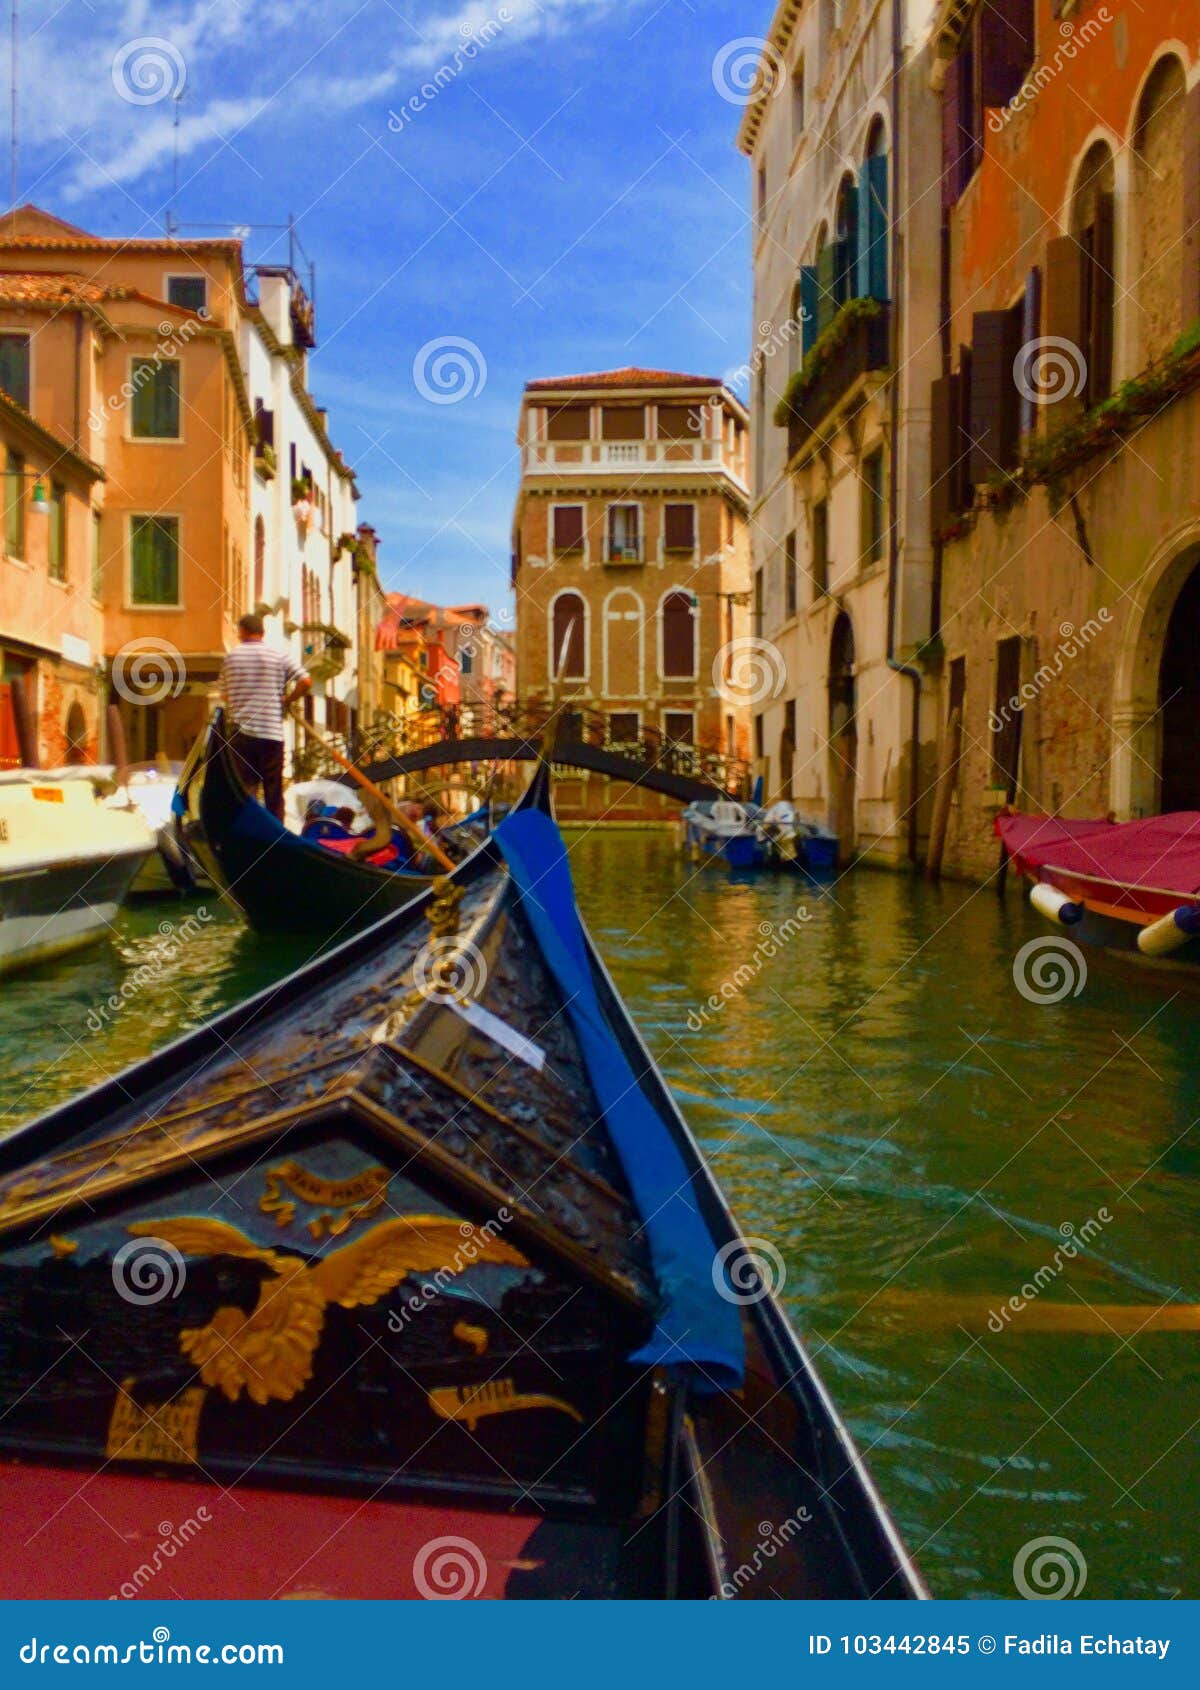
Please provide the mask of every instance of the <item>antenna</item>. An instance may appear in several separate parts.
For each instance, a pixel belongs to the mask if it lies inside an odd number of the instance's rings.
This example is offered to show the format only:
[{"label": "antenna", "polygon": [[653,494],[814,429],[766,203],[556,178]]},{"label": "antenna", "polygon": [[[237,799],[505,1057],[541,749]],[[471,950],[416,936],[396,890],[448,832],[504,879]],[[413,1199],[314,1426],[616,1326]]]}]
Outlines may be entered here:
[{"label": "antenna", "polygon": [[13,214],[17,207],[18,175],[18,58],[19,12],[18,0],[12,0],[11,11],[11,28],[10,143],[10,204]]},{"label": "antenna", "polygon": [[172,181],[172,193],[166,216],[166,232],[169,237],[174,236],[178,231],[174,211],[179,189],[179,153],[180,109],[185,90],[182,86],[172,97],[174,104],[173,132]]}]

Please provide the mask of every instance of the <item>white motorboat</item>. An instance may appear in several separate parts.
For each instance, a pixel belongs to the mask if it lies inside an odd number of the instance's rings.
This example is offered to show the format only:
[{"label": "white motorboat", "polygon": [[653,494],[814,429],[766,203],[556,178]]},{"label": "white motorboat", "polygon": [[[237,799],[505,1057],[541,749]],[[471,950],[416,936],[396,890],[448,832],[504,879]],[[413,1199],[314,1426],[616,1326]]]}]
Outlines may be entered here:
[{"label": "white motorboat", "polygon": [[135,878],[131,889],[134,894],[161,894],[193,891],[211,885],[197,861],[185,850],[177,823],[174,801],[183,764],[163,761],[125,765],[115,777],[116,789],[105,798],[106,807],[117,810],[133,810],[140,814],[156,835],[157,852],[149,857]]},{"label": "white motorboat", "polygon": [[155,833],[137,812],[109,809],[97,796],[97,784],[111,784],[112,768],[82,766],[46,771],[23,769],[0,771],[0,974],[50,959],[105,936],[137,873],[155,849]]}]

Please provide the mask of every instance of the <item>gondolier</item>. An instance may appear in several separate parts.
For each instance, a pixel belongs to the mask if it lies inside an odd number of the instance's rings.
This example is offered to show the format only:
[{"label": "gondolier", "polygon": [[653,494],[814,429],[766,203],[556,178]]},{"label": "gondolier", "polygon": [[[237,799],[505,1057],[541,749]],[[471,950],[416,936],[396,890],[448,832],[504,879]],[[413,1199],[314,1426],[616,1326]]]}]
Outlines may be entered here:
[{"label": "gondolier", "polygon": [[311,679],[291,657],[266,645],[262,617],[248,612],[238,622],[239,645],[225,657],[220,681],[233,728],[230,745],[243,781],[251,791],[261,785],[264,805],[282,823],[284,812],[283,802],[284,720],[289,706],[311,688]]}]

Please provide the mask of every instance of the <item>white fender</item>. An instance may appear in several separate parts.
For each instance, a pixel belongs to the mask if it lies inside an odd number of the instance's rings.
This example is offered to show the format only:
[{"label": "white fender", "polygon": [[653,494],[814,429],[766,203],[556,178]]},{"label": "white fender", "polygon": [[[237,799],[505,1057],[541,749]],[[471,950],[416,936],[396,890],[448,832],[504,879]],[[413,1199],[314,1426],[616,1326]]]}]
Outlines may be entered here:
[{"label": "white fender", "polygon": [[1137,947],[1143,955],[1154,957],[1170,955],[1200,933],[1200,910],[1195,906],[1187,905],[1178,908],[1166,916],[1141,929],[1137,937]]},{"label": "white fender", "polygon": [[1071,900],[1058,889],[1046,883],[1038,882],[1033,887],[1030,894],[1031,904],[1044,918],[1065,926],[1074,926],[1081,920],[1085,912],[1084,906]]}]

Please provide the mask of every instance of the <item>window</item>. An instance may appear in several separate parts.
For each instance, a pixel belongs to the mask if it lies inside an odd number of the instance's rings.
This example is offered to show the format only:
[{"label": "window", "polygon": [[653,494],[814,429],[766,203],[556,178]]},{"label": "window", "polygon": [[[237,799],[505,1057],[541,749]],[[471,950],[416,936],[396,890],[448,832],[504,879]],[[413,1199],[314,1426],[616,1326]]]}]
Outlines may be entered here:
[{"label": "window", "polygon": [[576,405],[547,412],[546,437],[550,442],[586,442],[590,437],[590,408]]},{"label": "window", "polygon": [[[1191,210],[1186,201],[1196,198],[1196,183],[1188,193],[1189,173],[1197,168],[1195,137],[1191,142],[1191,157],[1186,156],[1187,104],[1186,79],[1182,64],[1174,54],[1167,54],[1157,62],[1141,96],[1135,132],[1135,192],[1139,207],[1137,264],[1134,283],[1138,310],[1134,313],[1139,331],[1138,361],[1141,366],[1166,353],[1190,318],[1184,318]],[[1184,159],[1183,182],[1176,161]]]},{"label": "window", "polygon": [[692,745],[694,741],[694,712],[677,712],[665,712],[663,720],[663,729],[665,737],[669,743],[680,745]]},{"label": "window", "polygon": [[30,385],[31,339],[27,333],[0,333],[0,389],[28,411],[30,405]]},{"label": "window", "polygon": [[662,670],[664,679],[694,679],[696,672],[696,633],[693,594],[682,590],[674,590],[664,599],[661,611],[662,639]]},{"label": "window", "polygon": [[265,589],[265,564],[266,536],[264,520],[261,514],[255,517],[254,534],[254,607],[263,602]]},{"label": "window", "polygon": [[266,408],[260,398],[255,401],[254,415],[255,439],[260,452],[263,447],[269,447],[274,451],[275,421],[274,411]]},{"label": "window", "polygon": [[131,432],[135,439],[180,439],[180,366],[178,360],[141,359],[136,358],[131,361],[130,383],[133,390],[131,410]]},{"label": "window", "polygon": [[5,542],[7,554],[14,559],[25,560],[25,458],[19,453],[9,449],[6,460],[5,491]]},{"label": "window", "polygon": [[804,131],[806,118],[805,101],[805,69],[803,60],[801,60],[794,71],[791,83],[792,103],[792,130],[793,146],[799,140]]},{"label": "window", "polygon": [[785,543],[784,579],[785,617],[789,620],[797,615],[798,603],[797,557],[797,537],[794,530],[786,536]]},{"label": "window", "polygon": [[608,557],[618,561],[641,561],[640,535],[640,506],[635,504],[611,505],[609,512]]},{"label": "window", "polygon": [[640,442],[646,438],[646,423],[644,407],[607,407],[602,408],[601,427],[602,440],[613,442]]},{"label": "window", "polygon": [[94,601],[99,602],[103,599],[103,568],[101,514],[97,511],[92,511],[91,559],[91,594]]},{"label": "window", "polygon": [[471,675],[473,671],[473,654],[469,648],[464,648],[459,655],[459,665],[460,673],[465,676]]},{"label": "window", "polygon": [[179,601],[179,523],[177,518],[144,515],[130,517],[131,569],[130,598],[132,605],[177,605]]},{"label": "window", "polygon": [[703,416],[702,408],[677,405],[660,405],[657,409],[657,434],[659,439],[672,440],[698,439],[702,433]]},{"label": "window", "polygon": [[666,504],[664,508],[664,546],[667,551],[693,552],[696,544],[696,510],[693,504]]},{"label": "window", "polygon": [[833,296],[836,309],[856,296],[859,234],[859,190],[857,184],[849,174],[842,180],[837,203],[836,237],[833,253]]},{"label": "window", "polygon": [[1014,468],[1018,458],[1021,423],[1021,396],[1013,374],[1025,339],[1025,302],[1023,298],[1007,311],[975,313],[967,392],[969,443],[968,481],[971,487],[981,484],[997,471]]},{"label": "window", "polygon": [[964,710],[966,693],[966,657],[958,657],[951,660],[949,667],[948,719],[952,718],[955,711],[959,711],[960,721]]},{"label": "window", "polygon": [[563,680],[582,680],[586,678],[586,610],[583,599],[578,593],[561,593],[554,602],[552,620],[551,676]]},{"label": "window", "polygon": [[1081,166],[1071,208],[1070,233],[1047,242],[1044,290],[1047,335],[1071,346],[1072,379],[1061,384],[1061,396],[1045,395],[1054,405],[1054,422],[1066,421],[1080,406],[1091,407],[1109,395],[1112,386],[1115,291],[1113,271],[1116,251],[1113,154],[1103,140],[1091,147]]},{"label": "window", "polygon": [[886,148],[886,133],[882,120],[876,120],[872,128],[860,181],[860,207],[861,233],[857,290],[859,294],[884,302],[890,298],[889,213],[889,163]]},{"label": "window", "polygon": [[584,548],[584,507],[580,505],[554,506],[552,518],[552,544],[555,552],[582,552]]},{"label": "window", "polygon": [[830,561],[829,556],[828,500],[821,500],[813,504],[811,511],[811,570],[814,590],[817,595],[824,593],[828,586]]},{"label": "window", "polygon": [[767,174],[765,165],[760,165],[757,172],[756,187],[755,221],[757,229],[761,229],[765,220],[767,196]]},{"label": "window", "polygon": [[202,275],[175,275],[167,277],[167,299],[170,304],[207,316],[207,278]]},{"label": "window", "polygon": [[764,573],[761,567],[754,571],[753,579],[752,614],[752,629],[754,637],[762,637],[764,625]]},{"label": "window", "polygon": [[997,642],[995,708],[991,721],[992,737],[993,784],[1006,790],[1010,802],[1015,797],[1018,784],[1021,735],[1022,708],[1020,698],[1022,641],[1018,635]]},{"label": "window", "polygon": [[884,551],[885,525],[885,508],[884,454],[882,448],[877,448],[864,458],[861,469],[860,548],[860,567],[865,569],[882,560]]},{"label": "window", "polygon": [[60,481],[52,481],[50,488],[51,505],[49,514],[48,557],[48,572],[51,579],[60,582],[66,581],[67,567],[67,489]]},{"label": "window", "polygon": [[620,745],[635,745],[640,737],[640,718],[638,713],[633,711],[611,712],[608,719],[609,738],[612,743]]}]

